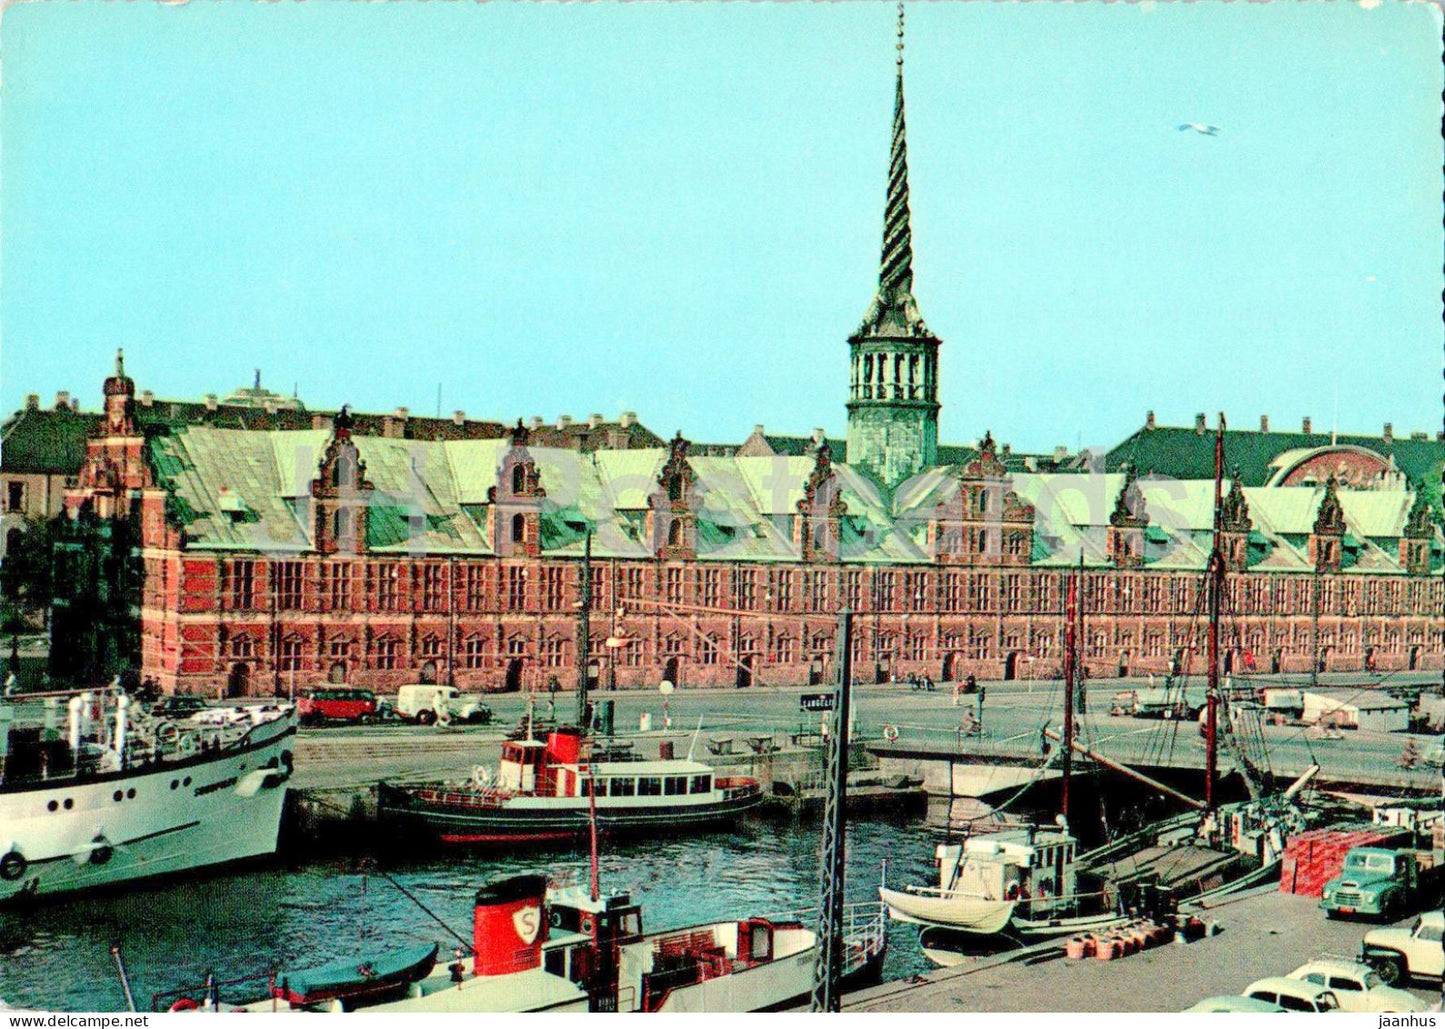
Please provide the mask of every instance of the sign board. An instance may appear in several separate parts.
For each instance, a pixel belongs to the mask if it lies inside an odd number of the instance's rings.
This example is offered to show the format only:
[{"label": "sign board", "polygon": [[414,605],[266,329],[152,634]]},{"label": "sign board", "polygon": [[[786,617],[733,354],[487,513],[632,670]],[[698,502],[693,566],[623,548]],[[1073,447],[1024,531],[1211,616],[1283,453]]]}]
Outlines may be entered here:
[{"label": "sign board", "polygon": [[804,711],[832,711],[835,706],[835,695],[831,693],[821,693],[819,694],[805,694],[800,697],[800,709]]}]

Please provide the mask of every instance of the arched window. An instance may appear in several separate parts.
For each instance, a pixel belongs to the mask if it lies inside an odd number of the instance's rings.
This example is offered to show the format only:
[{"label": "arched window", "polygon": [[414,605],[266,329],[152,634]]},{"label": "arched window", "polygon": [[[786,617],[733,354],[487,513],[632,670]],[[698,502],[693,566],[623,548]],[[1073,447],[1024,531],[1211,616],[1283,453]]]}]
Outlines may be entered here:
[{"label": "arched window", "polygon": [[675,518],[669,523],[668,536],[668,544],[671,546],[679,546],[682,542],[682,525],[680,520]]},{"label": "arched window", "polygon": [[514,495],[523,493],[525,489],[525,469],[522,464],[518,464],[513,467],[512,476],[512,491]]},{"label": "arched window", "polygon": [[525,535],[526,525],[525,516],[519,513],[513,516],[512,521],[512,541],[521,543],[525,541]]}]

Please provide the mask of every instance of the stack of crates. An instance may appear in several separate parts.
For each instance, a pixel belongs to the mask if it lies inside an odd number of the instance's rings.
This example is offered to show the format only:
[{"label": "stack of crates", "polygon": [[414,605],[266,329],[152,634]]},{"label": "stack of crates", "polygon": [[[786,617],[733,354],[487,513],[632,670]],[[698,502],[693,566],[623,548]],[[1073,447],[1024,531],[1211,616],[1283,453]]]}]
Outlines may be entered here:
[{"label": "stack of crates", "polygon": [[1390,828],[1361,824],[1309,831],[1290,838],[1287,842],[1282,863],[1280,886],[1282,892],[1317,897],[1322,895],[1324,883],[1340,875],[1347,853],[1354,847],[1391,847],[1401,842],[1409,834]]}]

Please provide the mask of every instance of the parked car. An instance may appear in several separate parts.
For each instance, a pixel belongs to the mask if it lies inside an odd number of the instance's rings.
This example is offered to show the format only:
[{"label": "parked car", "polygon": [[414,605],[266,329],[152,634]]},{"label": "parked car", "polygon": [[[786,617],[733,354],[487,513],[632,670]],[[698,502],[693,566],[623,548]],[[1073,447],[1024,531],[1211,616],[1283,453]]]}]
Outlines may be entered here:
[{"label": "parked car", "polygon": [[374,692],[368,689],[336,685],[318,685],[303,689],[297,699],[297,709],[300,720],[305,724],[320,724],[326,722],[358,723],[371,721],[377,715],[378,705]]},{"label": "parked car", "polygon": [[1283,1013],[1286,1009],[1276,1004],[1250,997],[1234,995],[1225,995],[1206,998],[1186,1009],[1185,1013]]},{"label": "parked car", "polygon": [[1336,997],[1342,1010],[1348,1012],[1393,1013],[1411,1013],[1425,1011],[1426,1004],[1404,990],[1387,985],[1369,965],[1343,960],[1326,959],[1309,962],[1292,971],[1288,977],[1328,988]]},{"label": "parked car", "polygon": [[461,694],[455,687],[435,684],[408,684],[400,687],[395,706],[397,714],[418,724],[430,724],[434,722],[461,721],[476,724],[488,724],[492,719],[491,709],[477,698]]},{"label": "parked car", "polygon": [[202,697],[186,694],[176,694],[163,697],[149,708],[153,717],[175,720],[189,718],[208,707],[205,701]]},{"label": "parked car", "polygon": [[1255,982],[1243,991],[1243,996],[1277,1005],[1286,1011],[1320,1013],[1340,1010],[1340,1004],[1334,993],[1326,987],[1312,983],[1285,977],[1269,977]]},{"label": "parked car", "polygon": [[1445,934],[1445,909],[1422,913],[1409,928],[1395,927],[1372,930],[1362,940],[1361,961],[1369,964],[1388,986],[1423,978],[1439,980],[1445,972],[1445,951],[1442,947],[1442,938]]},{"label": "parked car", "polygon": [[191,716],[188,721],[196,725],[230,726],[254,721],[246,708],[239,706],[207,708]]}]

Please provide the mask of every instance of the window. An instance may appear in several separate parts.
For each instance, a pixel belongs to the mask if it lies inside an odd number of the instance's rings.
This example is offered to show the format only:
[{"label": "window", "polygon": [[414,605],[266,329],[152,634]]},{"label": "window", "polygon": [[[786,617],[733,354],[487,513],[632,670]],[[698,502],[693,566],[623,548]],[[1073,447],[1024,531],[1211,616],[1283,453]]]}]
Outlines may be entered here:
[{"label": "window", "polygon": [[544,604],[547,611],[560,611],[564,605],[564,590],[563,569],[559,567],[546,567],[542,568]]},{"label": "window", "polygon": [[845,575],[844,591],[845,595],[844,605],[855,612],[861,609],[862,589],[862,573],[858,571],[847,571]]},{"label": "window", "polygon": [[664,794],[670,796],[683,795],[687,793],[687,776],[667,776],[664,780]]},{"label": "window", "polygon": [[7,510],[13,512],[22,510],[24,498],[24,482],[13,480],[7,483]]},{"label": "window", "polygon": [[1363,992],[1364,986],[1357,980],[1340,976],[1332,976],[1328,984],[1333,991]]},{"label": "window", "polygon": [[757,590],[756,571],[752,569],[741,569],[736,571],[737,581],[737,604],[741,609],[750,610],[756,608],[757,598]]},{"label": "window", "polygon": [[542,645],[542,660],[545,667],[555,669],[564,667],[567,662],[568,645],[562,638],[553,636],[544,639]]},{"label": "window", "polygon": [[462,607],[468,611],[478,611],[483,609],[485,605],[486,575],[486,567],[481,565],[468,565],[462,568],[461,599]]},{"label": "window", "polygon": [[510,566],[505,569],[507,588],[507,610],[512,611],[519,611],[524,610],[526,597],[526,569],[520,566]]},{"label": "window", "polygon": [[295,672],[303,670],[303,654],[304,642],[299,636],[288,636],[281,641],[280,668],[281,672]]},{"label": "window", "polygon": [[692,776],[690,783],[690,793],[695,794],[701,794],[710,792],[711,786],[711,776],[707,774]]},{"label": "window", "polygon": [[662,795],[662,781],[660,777],[652,776],[646,776],[638,778],[638,783],[637,796],[658,796]]},{"label": "window", "polygon": [[512,541],[519,543],[525,542],[526,534],[526,523],[525,516],[519,513],[513,516],[512,520],[511,537]]},{"label": "window", "polygon": [[773,596],[770,608],[775,611],[787,611],[791,609],[793,600],[793,571],[779,570],[773,573]]},{"label": "window", "polygon": [[701,572],[701,605],[715,607],[719,605],[720,599],[720,572],[716,569],[706,569]]},{"label": "window", "polygon": [[430,659],[439,659],[442,655],[442,640],[438,637],[434,635],[427,635],[420,642],[420,653],[423,658]]},{"label": "window", "polygon": [[322,590],[323,602],[326,606],[325,610],[340,611],[347,611],[351,609],[352,599],[352,569],[348,563],[321,565]]},{"label": "window", "polygon": [[[525,467],[521,463],[514,465],[512,472],[512,494],[517,495],[525,493]],[[520,538],[515,535],[514,538]]]},{"label": "window", "polygon": [[444,570],[440,564],[428,564],[421,567],[421,597],[422,611],[438,611],[446,609]]},{"label": "window", "polygon": [[332,660],[345,662],[350,658],[351,654],[352,642],[348,639],[332,639],[329,644],[329,653]]},{"label": "window", "polygon": [[369,585],[375,604],[375,609],[383,611],[396,610],[399,604],[399,578],[397,565],[390,563],[381,564],[375,563],[368,566]]},{"label": "window", "polygon": [[681,604],[683,600],[683,568],[666,568],[664,582],[665,602],[671,604]]},{"label": "window", "polygon": [[485,639],[480,635],[474,635],[466,638],[464,642],[463,663],[465,668],[474,669],[482,667],[485,653]]},{"label": "window", "polygon": [[300,610],[303,605],[303,563],[296,561],[288,561],[280,563],[279,574],[279,587],[277,597],[277,607],[282,610]]},{"label": "window", "polygon": [[231,608],[237,610],[250,610],[254,605],[255,562],[250,560],[238,560],[223,568],[229,573],[229,598]]},{"label": "window", "polygon": [[241,659],[248,659],[254,657],[254,643],[251,637],[245,634],[240,634],[231,639],[230,645],[231,657]]},{"label": "window", "polygon": [[616,797],[629,797],[637,794],[637,781],[632,778],[624,778],[612,777],[610,781],[610,795]]},{"label": "window", "polygon": [[375,668],[383,670],[393,670],[397,668],[400,651],[400,640],[387,636],[382,636],[375,643]]},{"label": "window", "polygon": [[700,641],[700,662],[705,665],[714,665],[718,663],[718,642],[715,637],[707,636]]}]

